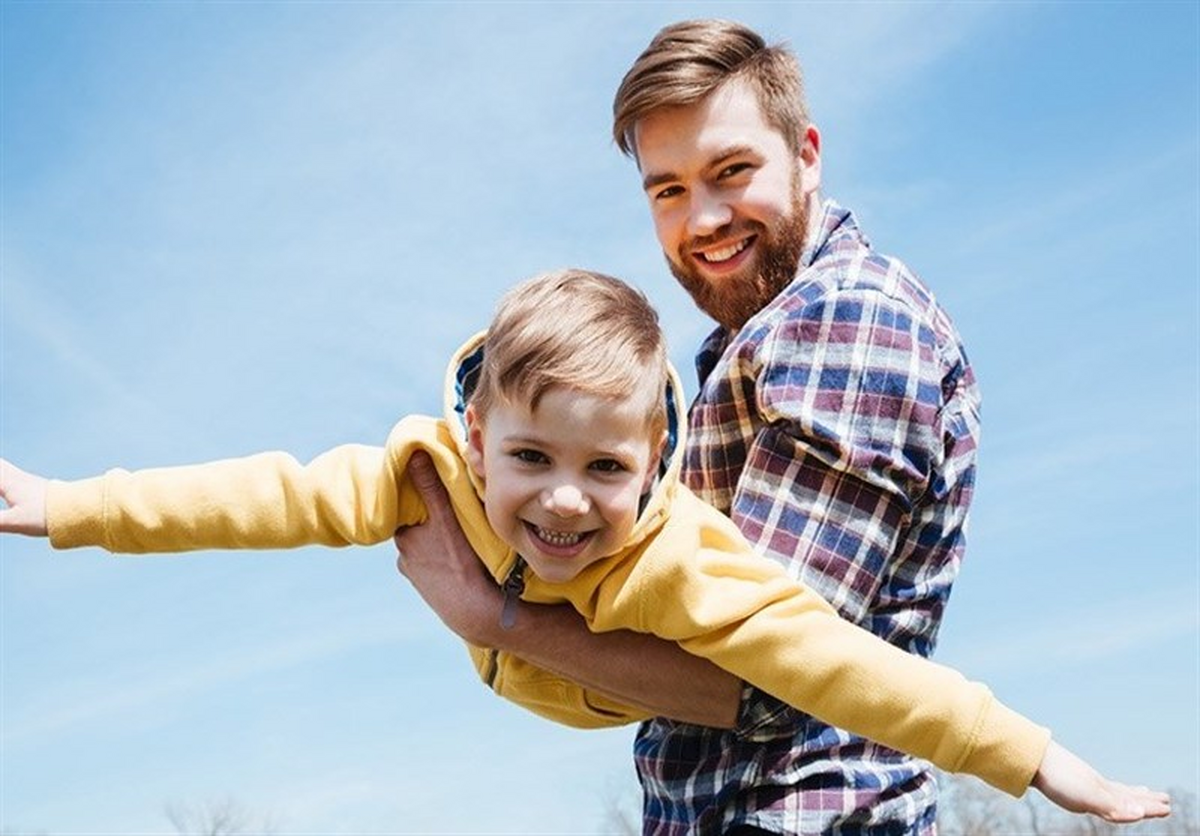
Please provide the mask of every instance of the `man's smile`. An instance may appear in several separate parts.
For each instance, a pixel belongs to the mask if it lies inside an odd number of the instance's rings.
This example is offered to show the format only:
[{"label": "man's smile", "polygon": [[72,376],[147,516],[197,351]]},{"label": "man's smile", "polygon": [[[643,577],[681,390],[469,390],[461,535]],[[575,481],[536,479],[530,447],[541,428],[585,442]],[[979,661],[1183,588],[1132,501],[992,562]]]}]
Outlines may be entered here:
[{"label": "man's smile", "polygon": [[707,264],[718,265],[727,262],[745,250],[753,241],[755,236],[751,235],[734,242],[718,247],[694,251],[697,258]]}]

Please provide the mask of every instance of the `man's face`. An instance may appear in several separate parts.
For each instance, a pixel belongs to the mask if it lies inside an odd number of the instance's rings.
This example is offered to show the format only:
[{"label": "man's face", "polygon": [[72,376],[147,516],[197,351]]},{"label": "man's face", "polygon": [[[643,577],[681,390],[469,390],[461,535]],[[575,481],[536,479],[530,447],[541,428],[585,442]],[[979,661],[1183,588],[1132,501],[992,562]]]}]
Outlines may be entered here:
[{"label": "man's face", "polygon": [[794,279],[805,240],[810,196],[815,194],[820,182],[819,135],[814,127],[808,127],[798,159],[778,130],[766,123],[754,92],[744,82],[734,80],[695,105],[660,109],[644,117],[634,129],[638,160],[657,233],[671,270],[699,307],[725,327],[736,332]]},{"label": "man's face", "polygon": [[468,463],[484,483],[484,501],[487,518],[497,535],[524,557],[537,577],[552,583],[568,582],[587,566],[618,551],[627,542],[637,520],[640,496],[647,489],[657,468],[661,443],[652,443],[646,419],[646,397],[623,399],[601,398],[561,387],[546,392],[535,410],[499,399],[490,408],[484,421],[468,408]]}]

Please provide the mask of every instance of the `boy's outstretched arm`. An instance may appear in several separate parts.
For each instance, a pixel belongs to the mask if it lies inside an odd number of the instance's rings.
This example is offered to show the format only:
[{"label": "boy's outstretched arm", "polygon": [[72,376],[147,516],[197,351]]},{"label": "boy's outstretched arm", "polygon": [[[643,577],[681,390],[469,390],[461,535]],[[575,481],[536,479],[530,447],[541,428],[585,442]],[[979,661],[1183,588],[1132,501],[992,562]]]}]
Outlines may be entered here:
[{"label": "boy's outstretched arm", "polygon": [[1093,814],[1113,823],[1129,823],[1148,818],[1160,818],[1170,815],[1170,799],[1167,793],[1151,790],[1143,786],[1129,786],[1105,778],[1087,763],[1055,742],[1051,740],[1032,785],[1058,806],[1071,812]]},{"label": "boy's outstretched arm", "polygon": [[646,634],[620,630],[602,633],[590,633],[583,618],[568,605],[543,605],[521,602],[515,624],[509,629],[500,629],[501,591],[487,575],[461,531],[443,487],[427,457],[417,453],[409,463],[408,474],[429,512],[425,524],[401,530],[394,539],[401,553],[396,565],[426,602],[452,631],[473,645],[507,651],[529,663],[604,696],[662,717],[727,729],[736,723],[742,685],[739,679],[706,660],[684,651],[675,643]]},{"label": "boy's outstretched arm", "polygon": [[22,470],[6,460],[0,458],[0,498],[9,506],[0,510],[0,532],[39,536],[47,536],[46,511],[46,479]]}]

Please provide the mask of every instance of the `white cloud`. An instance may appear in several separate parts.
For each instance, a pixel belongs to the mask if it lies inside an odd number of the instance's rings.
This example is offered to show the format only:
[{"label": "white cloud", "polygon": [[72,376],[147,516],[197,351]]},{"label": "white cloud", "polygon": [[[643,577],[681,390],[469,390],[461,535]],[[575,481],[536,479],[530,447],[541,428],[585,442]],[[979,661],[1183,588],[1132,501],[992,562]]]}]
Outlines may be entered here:
[{"label": "white cloud", "polygon": [[[992,213],[986,223],[966,228],[952,243],[954,251],[964,256],[1004,251],[1013,241],[1036,242],[1038,260],[1046,265],[1067,262],[1095,241],[1077,234],[1088,229],[1077,221],[1082,216],[1093,216],[1099,212],[1118,224],[1123,220],[1131,224],[1123,249],[1131,249],[1144,230],[1137,225],[1145,219],[1136,209],[1134,198],[1148,193],[1147,184],[1161,184],[1165,179],[1176,180],[1184,167],[1195,171],[1195,140],[1194,136],[1183,142],[1171,137],[1158,148],[1142,149],[1142,153],[1130,160],[1118,149],[1114,149],[1115,164],[1107,168],[1103,176],[1097,176],[1092,163],[1063,166],[1054,184],[1044,184],[1036,199],[1021,200],[1006,210]],[[1095,233],[1108,237],[1111,228],[1092,228]]]},{"label": "white cloud", "polygon": [[1147,649],[1157,649],[1183,639],[1195,640],[1200,634],[1200,620],[1195,589],[1175,588],[1154,594],[1103,601],[1087,606],[1071,606],[1065,601],[1051,613],[1014,615],[1002,635],[973,636],[969,643],[957,642],[953,651],[943,659],[985,681],[1018,672],[1035,680],[1045,670],[1061,670],[1068,666],[1088,667],[1120,663]]},{"label": "white cloud", "polygon": [[2,744],[32,746],[42,738],[69,733],[82,725],[126,723],[148,708],[178,705],[210,691],[348,653],[353,650],[383,644],[402,645],[425,632],[386,618],[372,617],[311,629],[307,634],[293,635],[268,643],[233,646],[213,660],[189,656],[184,648],[177,660],[161,662],[147,668],[137,660],[115,660],[116,667],[99,679],[58,682],[51,691],[28,701],[26,710],[14,712],[11,700],[4,721]]},{"label": "white cloud", "polygon": [[10,250],[5,254],[3,283],[0,287],[0,299],[3,303],[3,319],[6,371],[13,372],[13,364],[18,364],[23,375],[46,374],[46,365],[61,365],[76,384],[82,384],[92,390],[94,396],[112,400],[131,408],[154,409],[153,403],[141,393],[130,388],[112,368],[99,361],[64,309],[66,305],[37,291],[32,277],[27,274]]}]

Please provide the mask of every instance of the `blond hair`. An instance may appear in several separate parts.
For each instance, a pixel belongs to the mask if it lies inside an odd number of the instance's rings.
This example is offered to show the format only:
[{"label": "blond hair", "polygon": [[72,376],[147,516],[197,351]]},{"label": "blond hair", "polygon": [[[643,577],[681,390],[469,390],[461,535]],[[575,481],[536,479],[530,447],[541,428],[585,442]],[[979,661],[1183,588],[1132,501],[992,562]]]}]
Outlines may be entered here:
[{"label": "blond hair", "polygon": [[668,375],[666,345],[655,310],[641,292],[616,278],[581,269],[565,269],[536,276],[514,287],[501,298],[486,336],[478,381],[469,399],[485,423],[489,408],[498,400],[527,403],[532,411],[548,391],[560,386],[598,397],[628,399],[645,392],[648,428],[652,435],[662,432],[667,423],[665,397]]},{"label": "blond hair", "polygon": [[624,76],[613,102],[613,137],[622,152],[637,159],[635,132],[638,122],[656,109],[697,104],[732,79],[744,79],[751,87],[767,122],[781,133],[793,153],[799,155],[809,120],[798,59],[784,44],[768,46],[760,35],[740,23],[722,20],[690,20],[662,28]]}]

